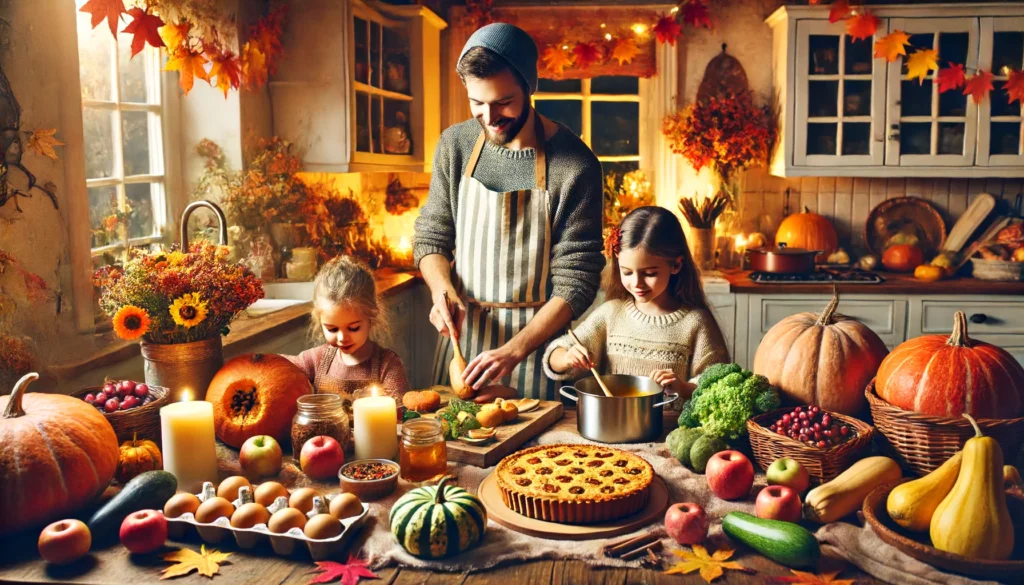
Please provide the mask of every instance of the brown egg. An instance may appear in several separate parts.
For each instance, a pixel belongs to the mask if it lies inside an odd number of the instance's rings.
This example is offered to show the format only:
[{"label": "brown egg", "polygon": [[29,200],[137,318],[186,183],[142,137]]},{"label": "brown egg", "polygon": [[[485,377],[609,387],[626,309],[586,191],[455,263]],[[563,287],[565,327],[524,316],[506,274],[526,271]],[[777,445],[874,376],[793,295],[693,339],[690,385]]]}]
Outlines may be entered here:
[{"label": "brown egg", "polygon": [[297,528],[302,529],[306,525],[307,519],[304,513],[296,509],[288,507],[280,510],[272,515],[268,524],[268,529],[273,533],[279,534],[284,533],[293,528]]},{"label": "brown egg", "polygon": [[332,499],[329,506],[330,514],[339,520],[351,517],[357,516],[363,512],[362,505],[358,497],[350,493],[341,493]]},{"label": "brown egg", "polygon": [[251,487],[250,483],[245,477],[239,476],[231,476],[222,481],[217,488],[217,496],[227,499],[229,501],[233,501],[238,498],[238,494],[239,488],[246,486]]},{"label": "brown egg", "polygon": [[206,524],[211,523],[222,517],[229,517],[234,513],[234,508],[230,501],[221,497],[214,497],[202,503],[197,510],[195,514],[195,521]]},{"label": "brown egg", "polygon": [[294,491],[290,496],[289,501],[289,507],[297,509],[306,514],[313,509],[313,498],[320,495],[318,491],[312,488],[305,487]]},{"label": "brown egg", "polygon": [[343,528],[341,522],[336,518],[330,514],[317,514],[308,520],[303,531],[307,537],[313,539],[327,539],[336,537],[341,534]]},{"label": "brown egg", "polygon": [[201,503],[197,496],[193,494],[182,492],[174,495],[167,501],[164,507],[164,515],[168,518],[177,518],[186,513],[190,513],[195,515]]},{"label": "brown egg", "polygon": [[255,489],[254,494],[255,502],[266,506],[270,506],[276,498],[282,496],[287,498],[289,494],[288,490],[281,484],[277,482],[269,481],[261,484]]},{"label": "brown egg", "polygon": [[266,507],[255,502],[251,502],[241,506],[232,514],[230,522],[232,527],[239,528],[251,528],[258,524],[267,524],[270,518],[270,514]]}]

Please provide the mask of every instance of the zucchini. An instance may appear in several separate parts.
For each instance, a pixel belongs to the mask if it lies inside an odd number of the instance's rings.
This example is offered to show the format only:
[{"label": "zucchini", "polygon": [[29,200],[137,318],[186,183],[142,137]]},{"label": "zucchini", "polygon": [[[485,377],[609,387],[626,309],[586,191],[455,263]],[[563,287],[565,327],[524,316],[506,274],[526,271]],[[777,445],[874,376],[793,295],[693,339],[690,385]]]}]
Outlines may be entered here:
[{"label": "zucchini", "polygon": [[130,480],[120,492],[93,514],[87,524],[95,542],[107,543],[117,539],[122,522],[125,518],[136,511],[147,509],[162,510],[165,504],[177,491],[177,481],[174,475],[166,471],[155,470],[145,472]]},{"label": "zucchini", "polygon": [[814,535],[798,524],[777,520],[759,518],[743,512],[730,512],[722,520],[723,531],[730,537],[741,542],[763,555],[781,564],[795,568],[815,568],[820,556],[820,546]]}]

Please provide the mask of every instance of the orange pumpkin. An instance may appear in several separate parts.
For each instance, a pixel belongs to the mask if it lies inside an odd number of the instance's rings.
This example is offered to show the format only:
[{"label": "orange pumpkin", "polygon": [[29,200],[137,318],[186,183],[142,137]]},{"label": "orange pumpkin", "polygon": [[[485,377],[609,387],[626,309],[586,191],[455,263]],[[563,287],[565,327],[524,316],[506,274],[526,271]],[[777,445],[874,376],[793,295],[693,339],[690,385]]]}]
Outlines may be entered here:
[{"label": "orange pumpkin", "polygon": [[882,257],[882,264],[889,270],[895,272],[913,272],[917,266],[925,263],[924,255],[920,248],[916,246],[908,244],[895,244],[886,249]]},{"label": "orange pumpkin", "polygon": [[29,383],[38,379],[38,373],[28,373],[18,381],[10,396],[0,396],[0,498],[0,534],[7,534],[69,516],[101,494],[111,481],[118,463],[118,444],[113,428],[98,410],[79,399],[64,395],[25,392]]},{"label": "orange pumpkin", "polygon": [[215,375],[207,391],[206,400],[213,404],[216,436],[228,445],[238,448],[250,437],[258,435],[270,435],[283,444],[290,434],[291,422],[297,410],[297,399],[303,395],[313,393],[313,388],[303,371],[282,356],[270,354],[245,354],[229,360]]},{"label": "orange pumpkin", "polygon": [[133,433],[133,439],[122,444],[120,448],[120,453],[118,465],[115,477],[119,483],[123,485],[136,476],[146,471],[159,470],[163,469],[161,452],[155,443],[149,440],[137,441],[137,433]]},{"label": "orange pumpkin", "polygon": [[753,372],[766,376],[789,403],[816,405],[825,410],[850,415],[858,414],[866,405],[864,390],[887,353],[886,345],[871,329],[854,319],[834,313],[839,303],[838,293],[834,292],[831,301],[820,316],[808,311],[787,317],[772,327],[763,338],[754,357]]},{"label": "orange pumpkin", "polygon": [[818,214],[810,212],[806,206],[804,212],[786,217],[780,225],[776,233],[775,244],[785,243],[787,247],[822,251],[815,258],[816,262],[821,263],[825,262],[829,254],[833,253],[838,247],[838,239],[835,229],[828,219]]},{"label": "orange pumpkin", "polygon": [[1006,351],[994,345],[968,338],[966,315],[958,310],[955,314],[953,332],[948,338],[943,335],[925,335],[906,341],[895,348],[881,363],[876,379],[876,391],[880,397],[897,407],[926,414],[959,418],[966,413],[978,418],[1015,418],[1024,415],[1024,368]]}]

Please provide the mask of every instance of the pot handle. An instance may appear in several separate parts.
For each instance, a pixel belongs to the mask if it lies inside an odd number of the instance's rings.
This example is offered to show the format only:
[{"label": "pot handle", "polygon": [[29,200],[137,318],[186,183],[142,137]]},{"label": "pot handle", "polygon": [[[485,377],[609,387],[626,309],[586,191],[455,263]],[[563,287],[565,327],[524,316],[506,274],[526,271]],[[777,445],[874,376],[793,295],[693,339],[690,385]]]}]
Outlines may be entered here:
[{"label": "pot handle", "polygon": [[652,406],[657,407],[662,406],[670,404],[674,402],[679,398],[679,394],[665,394],[672,397],[670,399],[660,403],[655,404]]},{"label": "pot handle", "polygon": [[578,393],[578,392],[574,387],[570,386],[564,386],[559,389],[559,393],[563,396],[572,400],[577,403],[579,399],[577,395],[572,395],[567,393],[567,390],[571,390]]}]

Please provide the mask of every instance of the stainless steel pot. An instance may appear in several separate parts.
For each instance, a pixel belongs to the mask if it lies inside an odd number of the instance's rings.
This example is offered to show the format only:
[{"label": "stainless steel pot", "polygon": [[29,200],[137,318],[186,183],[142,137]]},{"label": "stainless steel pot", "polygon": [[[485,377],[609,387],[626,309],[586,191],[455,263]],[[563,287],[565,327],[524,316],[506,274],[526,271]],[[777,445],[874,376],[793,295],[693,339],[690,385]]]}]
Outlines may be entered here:
[{"label": "stainless steel pot", "polygon": [[822,252],[787,247],[784,243],[780,243],[778,247],[767,247],[748,249],[746,253],[749,260],[750,266],[753,271],[774,273],[791,274],[809,273],[814,271],[815,265],[815,256]]},{"label": "stainless steel pot", "polygon": [[[663,407],[678,399],[678,394],[667,394],[662,387],[647,377],[624,375],[606,375],[601,377],[614,396],[609,397],[604,394],[593,377],[584,378],[571,386],[561,387],[560,394],[578,403],[577,410],[577,424],[580,435],[588,439],[604,443],[633,443],[654,441],[660,437],[663,425]],[[639,390],[640,396],[618,396]]]}]

